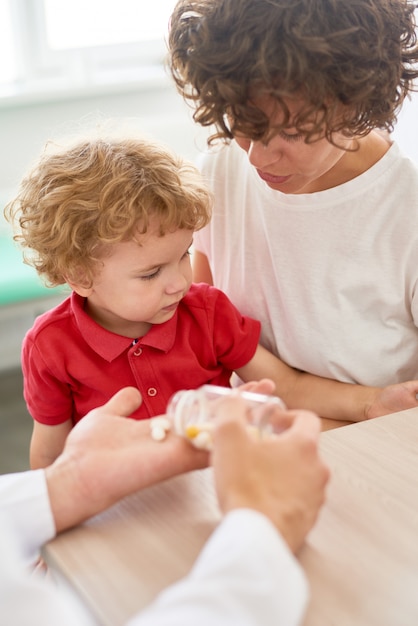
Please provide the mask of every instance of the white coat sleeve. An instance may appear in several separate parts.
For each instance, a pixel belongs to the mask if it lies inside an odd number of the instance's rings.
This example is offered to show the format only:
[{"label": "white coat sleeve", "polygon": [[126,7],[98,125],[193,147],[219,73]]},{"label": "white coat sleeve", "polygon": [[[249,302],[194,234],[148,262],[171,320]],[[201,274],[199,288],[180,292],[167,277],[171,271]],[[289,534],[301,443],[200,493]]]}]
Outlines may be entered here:
[{"label": "white coat sleeve", "polygon": [[[203,626],[237,626],[271,626],[293,626],[299,623],[303,614],[307,598],[307,586],[302,570],[271,523],[259,513],[247,510],[238,510],[229,514],[214,533],[199,557],[189,576],[163,592],[149,608],[131,620],[130,626]],[[57,626],[81,626],[80,607],[71,602],[70,596],[60,594],[58,589],[42,578],[29,574],[29,568],[43,543],[53,538],[55,529],[43,470],[0,477],[0,602],[2,622],[16,626]]]},{"label": "white coat sleeve", "polygon": [[0,476],[0,623],[16,626],[57,626],[83,626],[92,622],[80,619],[84,616],[78,604],[74,603],[68,604],[68,596],[63,593],[47,578],[33,571],[33,566],[39,556],[41,546],[55,536],[55,526],[50,506],[44,471],[39,470]]},{"label": "white coat sleeve", "polygon": [[33,563],[38,557],[41,546],[55,536],[55,525],[50,506],[46,480],[44,470],[36,470],[0,476],[0,516],[7,521],[18,541],[21,555],[27,564]]},{"label": "white coat sleeve", "polygon": [[188,577],[164,591],[150,607],[129,622],[129,626],[228,626],[296,626],[302,622],[308,598],[308,589],[305,576],[300,566],[275,528],[267,518],[255,511],[242,509],[229,513],[209,540]]}]

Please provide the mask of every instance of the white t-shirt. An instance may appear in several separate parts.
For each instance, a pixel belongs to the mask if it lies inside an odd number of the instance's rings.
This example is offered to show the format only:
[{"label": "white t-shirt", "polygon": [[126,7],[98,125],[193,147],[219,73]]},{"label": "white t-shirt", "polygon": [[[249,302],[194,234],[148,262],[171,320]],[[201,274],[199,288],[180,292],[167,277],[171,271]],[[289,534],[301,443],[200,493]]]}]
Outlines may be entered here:
[{"label": "white t-shirt", "polygon": [[210,225],[195,234],[194,248],[207,255],[211,267],[215,286],[224,291],[242,313],[260,320],[262,325],[261,343],[290,365],[308,372],[342,381],[381,386],[418,378],[418,167],[402,154],[394,143],[381,160],[363,174],[338,187],[312,194],[288,195],[271,189],[260,179],[244,151],[233,143],[206,156],[200,166],[215,195],[214,213]]},{"label": "white t-shirt", "polygon": [[[150,607],[129,621],[129,626],[294,626],[301,623],[307,600],[307,584],[302,570],[282,539],[268,519],[254,511],[241,509],[229,514],[210,538],[188,577],[164,591]],[[1,624],[15,626],[85,626],[87,618],[72,597],[57,588],[47,579],[28,574],[28,564],[33,561],[43,543],[53,538],[55,532],[43,469],[19,474],[0,476],[0,608]]]}]

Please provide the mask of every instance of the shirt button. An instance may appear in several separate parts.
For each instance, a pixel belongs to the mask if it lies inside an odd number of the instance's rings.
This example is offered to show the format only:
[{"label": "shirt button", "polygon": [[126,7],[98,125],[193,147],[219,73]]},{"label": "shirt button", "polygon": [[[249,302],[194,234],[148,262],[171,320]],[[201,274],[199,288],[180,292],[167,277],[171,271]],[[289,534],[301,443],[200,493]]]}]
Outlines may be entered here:
[{"label": "shirt button", "polygon": [[142,347],[141,349],[140,347],[136,349],[133,354],[135,356],[140,356],[142,353]]},{"label": "shirt button", "polygon": [[150,387],[147,391],[148,396],[153,397],[157,395],[157,391],[156,388]]}]

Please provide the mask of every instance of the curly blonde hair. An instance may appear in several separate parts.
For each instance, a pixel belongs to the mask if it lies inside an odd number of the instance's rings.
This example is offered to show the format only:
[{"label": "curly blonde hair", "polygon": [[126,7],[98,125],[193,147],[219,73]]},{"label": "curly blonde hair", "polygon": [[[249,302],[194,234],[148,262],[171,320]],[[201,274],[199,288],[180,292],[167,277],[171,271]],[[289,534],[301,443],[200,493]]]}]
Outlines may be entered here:
[{"label": "curly blonde hair", "polygon": [[40,275],[44,276],[51,287],[63,284],[69,280],[90,286],[100,260],[110,244],[130,240],[147,231],[151,217],[157,217],[160,223],[160,235],[179,229],[198,230],[208,223],[211,213],[212,197],[196,168],[161,145],[144,139],[108,139],[96,138],[80,141],[66,147],[48,145],[38,161],[22,182],[17,196],[5,208],[5,218],[21,228],[14,238],[31,252],[25,255],[26,262],[34,266]]},{"label": "curly blonde hair", "polygon": [[[209,137],[208,144],[221,140],[227,143],[237,132],[256,141],[268,137],[270,122],[266,114],[250,102],[256,93],[273,97],[282,116],[279,131],[292,127],[305,136],[306,143],[324,134],[331,143],[334,132],[340,132],[347,137],[361,137],[376,127],[391,132],[403,101],[415,88],[413,82],[418,76],[418,56],[417,35],[414,11],[418,4],[410,0],[179,0],[172,14],[170,25],[168,66],[180,93],[194,108],[194,120],[204,126],[215,126],[215,133]],[[286,103],[286,99],[301,95],[305,105],[292,120]]]}]

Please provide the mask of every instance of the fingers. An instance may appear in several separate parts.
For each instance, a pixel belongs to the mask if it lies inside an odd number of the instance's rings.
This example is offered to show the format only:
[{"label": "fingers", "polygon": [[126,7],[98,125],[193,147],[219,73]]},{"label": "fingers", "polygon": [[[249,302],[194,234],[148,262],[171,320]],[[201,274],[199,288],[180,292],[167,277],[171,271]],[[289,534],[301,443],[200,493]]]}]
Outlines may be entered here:
[{"label": "fingers", "polygon": [[108,413],[113,413],[120,416],[128,417],[139,407],[142,402],[142,398],[139,390],[133,387],[125,387],[118,391],[103,407]]},{"label": "fingers", "polygon": [[404,384],[410,392],[412,394],[415,396],[415,400],[417,400],[418,401],[417,395],[418,393],[418,380],[414,380],[412,381],[408,381],[405,383]]},{"label": "fingers", "polygon": [[246,406],[245,401],[238,395],[236,396],[230,396],[222,400],[219,404],[217,410],[217,416],[213,423],[214,427],[213,434],[213,440],[220,452],[235,442],[237,446],[241,445],[240,441],[248,437],[246,429],[248,424],[246,417]]},{"label": "fingers", "polygon": [[[319,418],[314,412],[303,410],[284,410],[278,408],[268,412],[268,424],[275,434],[285,431],[289,431],[287,436],[296,436],[300,434],[304,436],[317,440],[321,431],[321,423]],[[215,427],[214,434],[215,438],[244,437],[248,423],[245,401],[239,395],[227,397],[220,402],[217,409],[217,417],[214,423]]]},{"label": "fingers", "polygon": [[274,394],[276,387],[275,383],[270,379],[265,378],[258,381],[252,381],[239,386],[239,390],[251,391],[251,392],[263,394],[270,395]]},{"label": "fingers", "polygon": [[[294,436],[298,437],[303,451],[304,458],[311,463],[312,471],[316,468],[320,485],[324,488],[330,477],[330,469],[320,456],[318,447],[319,441],[319,436],[321,432],[321,423],[320,419],[315,413],[308,411],[301,410],[295,411],[296,415],[292,425],[284,435],[289,437]],[[325,495],[323,491],[321,503],[322,503]]]},{"label": "fingers", "polygon": [[321,431],[321,422],[319,417],[314,412],[303,410],[290,410],[285,413],[290,420],[291,418],[291,423],[288,430],[289,435],[301,433],[305,435],[309,435],[317,440]]},{"label": "fingers", "polygon": [[213,423],[214,427],[212,435],[213,439],[213,444],[212,463],[216,463],[218,458],[221,465],[233,463],[237,462],[236,455],[244,452],[245,448],[249,441],[248,422],[246,415],[246,404],[244,399],[238,395],[235,396],[231,395],[222,400],[219,404],[217,410],[217,416]]}]

